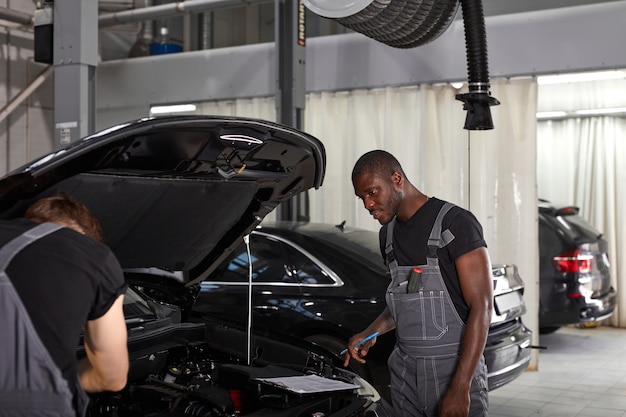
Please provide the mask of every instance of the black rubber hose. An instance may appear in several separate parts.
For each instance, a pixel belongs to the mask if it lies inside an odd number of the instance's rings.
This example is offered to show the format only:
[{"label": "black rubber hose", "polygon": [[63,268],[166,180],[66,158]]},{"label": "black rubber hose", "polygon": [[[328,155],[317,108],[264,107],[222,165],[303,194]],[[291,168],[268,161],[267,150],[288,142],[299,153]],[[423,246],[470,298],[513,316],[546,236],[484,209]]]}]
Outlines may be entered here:
[{"label": "black rubber hose", "polygon": [[483,9],[481,0],[461,0],[463,18],[465,33],[466,50],[468,73],[468,80],[470,87],[470,92],[489,91],[489,78],[486,33],[484,19]]},{"label": "black rubber hose", "polygon": [[[387,45],[400,48],[412,48],[436,39],[451,23],[459,5],[459,0],[373,0],[365,9],[351,16],[339,19],[341,24]],[[465,30],[469,93],[456,95],[456,99],[464,103],[464,109],[468,111],[464,128],[470,130],[481,130],[494,129],[489,106],[500,104],[498,100],[490,96],[486,33],[482,0],[460,0]]]},{"label": "black rubber hose", "polygon": [[482,0],[461,0],[461,3],[465,32],[469,93],[456,95],[456,99],[464,102],[464,109],[468,111],[464,128],[470,130],[481,130],[494,129],[489,106],[501,104],[498,100],[491,96],[489,90],[490,86],[489,79],[487,45]]}]

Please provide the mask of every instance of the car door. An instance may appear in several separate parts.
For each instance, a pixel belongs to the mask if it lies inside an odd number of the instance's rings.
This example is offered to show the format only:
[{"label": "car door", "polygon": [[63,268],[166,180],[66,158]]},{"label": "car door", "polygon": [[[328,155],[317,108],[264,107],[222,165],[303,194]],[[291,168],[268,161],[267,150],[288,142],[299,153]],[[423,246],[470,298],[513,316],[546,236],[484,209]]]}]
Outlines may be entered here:
[{"label": "car door", "polygon": [[[269,235],[253,233],[250,237],[250,256],[248,256],[248,247],[242,242],[216,269],[208,278],[201,283],[201,289],[192,314],[197,317],[213,316],[244,323],[248,320],[249,291],[252,287],[252,300],[253,322],[255,326],[271,328],[277,330],[286,330],[293,319],[293,315],[301,314],[301,281],[302,277],[309,282],[314,279],[315,270],[308,265],[295,266],[292,255],[293,249],[281,240]],[[251,266],[248,259],[252,259]]]}]

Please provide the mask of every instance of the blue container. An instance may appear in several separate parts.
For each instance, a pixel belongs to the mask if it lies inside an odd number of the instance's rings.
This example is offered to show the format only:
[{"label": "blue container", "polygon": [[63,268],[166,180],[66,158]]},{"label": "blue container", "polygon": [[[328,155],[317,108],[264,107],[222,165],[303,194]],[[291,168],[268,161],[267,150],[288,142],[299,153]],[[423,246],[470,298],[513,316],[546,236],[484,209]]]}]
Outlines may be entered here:
[{"label": "blue container", "polygon": [[157,55],[175,53],[182,52],[183,50],[182,46],[174,43],[151,43],[149,51],[150,55]]}]

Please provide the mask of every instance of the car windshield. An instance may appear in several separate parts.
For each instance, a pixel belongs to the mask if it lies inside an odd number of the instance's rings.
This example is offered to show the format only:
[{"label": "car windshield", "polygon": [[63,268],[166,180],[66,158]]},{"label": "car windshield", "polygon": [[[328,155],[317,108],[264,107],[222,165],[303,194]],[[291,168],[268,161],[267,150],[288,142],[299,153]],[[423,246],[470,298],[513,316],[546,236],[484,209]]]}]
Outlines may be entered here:
[{"label": "car windshield", "polygon": [[124,315],[127,322],[142,319],[156,319],[157,315],[147,302],[147,301],[140,296],[136,291],[129,287],[126,292],[123,305]]}]

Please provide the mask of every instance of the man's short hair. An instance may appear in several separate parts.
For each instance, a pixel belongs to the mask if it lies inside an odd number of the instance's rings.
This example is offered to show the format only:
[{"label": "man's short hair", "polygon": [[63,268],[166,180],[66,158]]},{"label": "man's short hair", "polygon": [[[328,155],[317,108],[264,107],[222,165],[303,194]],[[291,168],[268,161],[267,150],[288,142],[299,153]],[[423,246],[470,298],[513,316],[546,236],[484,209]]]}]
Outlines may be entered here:
[{"label": "man's short hair", "polygon": [[100,242],[104,242],[104,237],[101,225],[97,219],[86,206],[76,200],[66,193],[59,193],[61,194],[42,198],[34,202],[26,211],[24,217],[33,221],[40,223],[47,222],[57,223],[71,228]]},{"label": "man's short hair", "polygon": [[365,173],[390,177],[396,172],[401,172],[405,176],[404,172],[398,160],[391,153],[381,150],[372,150],[362,155],[354,165],[351,177],[353,181],[357,177]]}]

